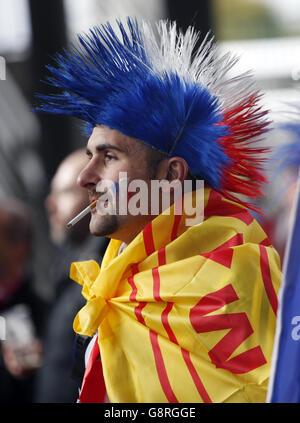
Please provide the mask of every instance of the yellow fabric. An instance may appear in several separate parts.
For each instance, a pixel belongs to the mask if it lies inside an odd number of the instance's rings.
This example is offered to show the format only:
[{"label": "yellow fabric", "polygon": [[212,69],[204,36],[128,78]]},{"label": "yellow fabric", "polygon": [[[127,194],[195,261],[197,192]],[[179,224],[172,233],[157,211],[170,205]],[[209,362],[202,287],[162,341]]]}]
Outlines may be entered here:
[{"label": "yellow fabric", "polygon": [[[111,240],[100,268],[95,261],[72,263],[70,277],[82,285],[82,293],[88,301],[75,318],[74,329],[77,333],[92,336],[98,330],[99,346],[108,398],[114,402],[265,402],[275,328],[276,297],[281,279],[279,257],[272,246],[267,246],[266,235],[258,224],[243,207],[223,198],[207,187],[204,195],[205,219],[202,223],[187,227],[184,212],[179,221],[171,206],[171,215],[163,214],[154,219],[129,245],[118,257],[121,241]],[[244,369],[237,371],[235,362]]]}]

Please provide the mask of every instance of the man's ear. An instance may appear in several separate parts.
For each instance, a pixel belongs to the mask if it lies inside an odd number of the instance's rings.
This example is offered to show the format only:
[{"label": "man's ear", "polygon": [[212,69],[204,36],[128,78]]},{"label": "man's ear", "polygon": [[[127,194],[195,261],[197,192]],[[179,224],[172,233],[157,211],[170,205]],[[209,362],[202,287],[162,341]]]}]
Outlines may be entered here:
[{"label": "man's ear", "polygon": [[189,170],[187,162],[182,158],[180,157],[173,157],[168,160],[168,170],[166,178],[169,182],[171,182],[175,180],[180,180],[178,181],[183,182],[186,178],[188,174],[188,170]]},{"label": "man's ear", "polygon": [[172,157],[168,159],[163,159],[158,165],[155,178],[158,180],[167,180],[170,182],[177,179],[183,182],[186,178],[188,174],[188,164],[183,158],[175,156],[177,157]]}]

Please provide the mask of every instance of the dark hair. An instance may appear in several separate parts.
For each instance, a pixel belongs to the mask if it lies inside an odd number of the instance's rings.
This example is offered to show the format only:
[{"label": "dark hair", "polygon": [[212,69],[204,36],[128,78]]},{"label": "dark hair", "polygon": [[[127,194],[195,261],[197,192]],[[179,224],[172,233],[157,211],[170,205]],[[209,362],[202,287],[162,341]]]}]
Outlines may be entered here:
[{"label": "dark hair", "polygon": [[[159,151],[146,145],[147,152],[146,157],[146,161],[147,165],[150,175],[151,179],[156,173],[156,171],[158,166],[161,161],[168,158],[166,154]],[[196,184],[197,178],[189,172],[186,179],[192,181],[192,189],[195,190],[196,188]]]},{"label": "dark hair", "polygon": [[154,177],[155,174],[158,166],[161,161],[167,158],[166,154],[163,153],[147,145],[146,146],[146,162],[148,170],[150,174],[150,178]]}]

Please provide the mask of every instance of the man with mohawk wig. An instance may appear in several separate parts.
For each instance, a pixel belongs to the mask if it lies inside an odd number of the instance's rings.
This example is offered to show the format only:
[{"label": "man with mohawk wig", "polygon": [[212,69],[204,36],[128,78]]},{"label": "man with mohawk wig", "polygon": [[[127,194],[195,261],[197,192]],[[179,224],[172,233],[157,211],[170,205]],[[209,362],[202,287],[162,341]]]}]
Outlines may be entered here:
[{"label": "man with mohawk wig", "polygon": [[[276,318],[277,294],[281,277],[279,258],[264,232],[247,209],[256,207],[239,196],[259,197],[265,179],[262,173],[262,163],[265,149],[254,145],[268,128],[266,113],[259,104],[260,95],[249,73],[230,78],[229,73],[237,60],[229,54],[220,54],[212,39],[206,37],[199,49],[194,51],[199,34],[191,27],[184,34],[176,28],[176,24],[165,21],[158,22],[157,35],[149,23],[128,18],[126,23],[117,21],[119,36],[109,23],[93,29],[87,34],[79,37],[79,46],[58,55],[55,66],[48,66],[50,84],[63,90],[61,94],[39,97],[44,101],[36,110],[75,116],[84,122],[84,131],[89,135],[87,153],[90,160],[79,176],[78,183],[89,190],[91,202],[97,200],[97,207],[91,211],[90,231],[97,236],[108,236],[111,240],[100,268],[95,261],[72,263],[70,277],[83,286],[82,293],[87,301],[74,320],[74,329],[78,334],[93,338],[88,348],[87,363],[79,398],[82,402],[147,402],[265,402]],[[171,192],[171,205],[166,214],[160,196],[158,212],[151,215],[148,205],[147,213],[103,213],[111,207],[103,183],[108,180],[119,188],[124,171],[128,181],[142,181],[147,188],[154,181],[178,182],[182,187],[188,179],[193,179],[193,191],[184,193],[179,202]],[[189,226],[185,207],[177,212],[177,204],[184,204],[187,198],[197,202],[198,180],[204,180],[203,204],[204,208],[203,219]],[[127,203],[132,198],[128,192]]]}]

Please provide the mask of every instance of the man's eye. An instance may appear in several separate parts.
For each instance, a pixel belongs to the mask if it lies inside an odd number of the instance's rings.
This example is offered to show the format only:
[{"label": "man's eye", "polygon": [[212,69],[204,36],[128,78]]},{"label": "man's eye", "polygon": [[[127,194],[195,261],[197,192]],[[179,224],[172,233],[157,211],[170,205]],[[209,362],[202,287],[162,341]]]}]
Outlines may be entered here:
[{"label": "man's eye", "polygon": [[106,153],[105,156],[105,160],[108,161],[112,161],[110,160],[116,159],[116,157],[110,153]]}]

